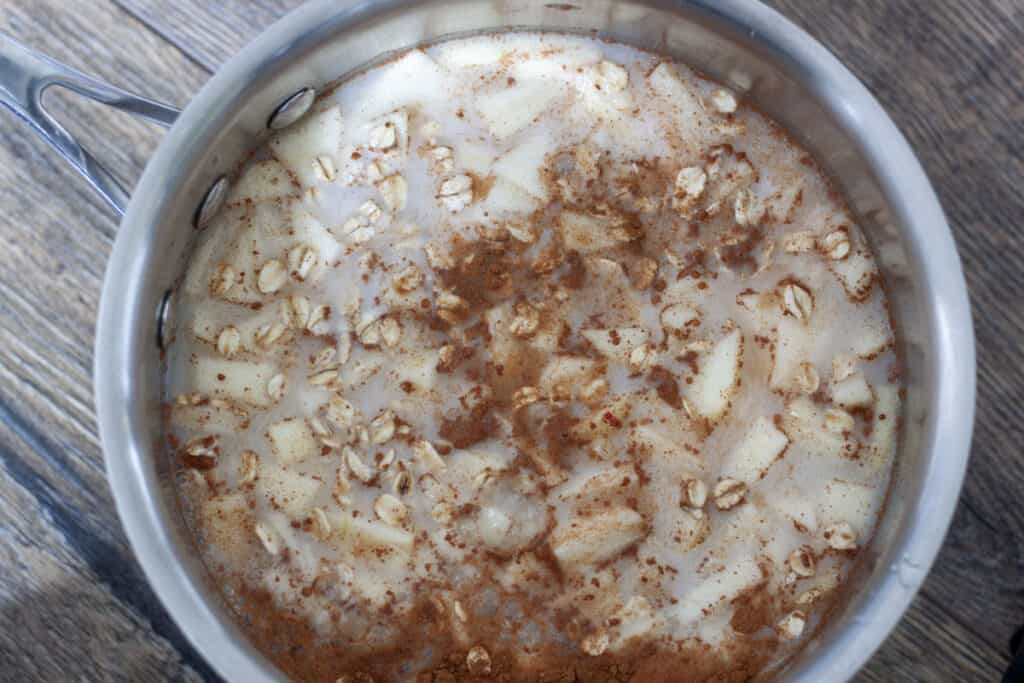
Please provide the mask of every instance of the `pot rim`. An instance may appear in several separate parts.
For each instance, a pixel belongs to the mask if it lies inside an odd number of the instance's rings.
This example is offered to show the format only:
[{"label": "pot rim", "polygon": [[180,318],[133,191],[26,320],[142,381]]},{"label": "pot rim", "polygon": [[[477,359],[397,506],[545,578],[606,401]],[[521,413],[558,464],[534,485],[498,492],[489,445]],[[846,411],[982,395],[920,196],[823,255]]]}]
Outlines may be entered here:
[{"label": "pot rim", "polygon": [[[897,562],[866,588],[855,618],[847,621],[816,656],[795,665],[794,680],[847,680],[866,662],[903,615],[935,559],[950,524],[966,470],[975,408],[975,346],[966,286],[953,238],[934,190],[904,137],[869,91],[828,50],[785,17],[753,0],[688,0],[682,4],[758,37],[758,42],[806,86],[835,120],[855,137],[866,160],[885,186],[899,189],[891,199],[895,216],[911,251],[918,260],[928,310],[926,328],[934,348],[934,391],[929,408],[931,428],[920,447],[932,452],[904,532],[896,540]],[[146,315],[139,284],[144,282],[146,258],[171,179],[184,173],[177,161],[183,151],[200,149],[213,135],[208,122],[222,120],[243,88],[281,57],[283,47],[302,50],[350,22],[410,5],[409,0],[393,0],[377,3],[319,0],[305,4],[277,21],[223,65],[189,103],[148,164],[133,195],[114,244],[104,281],[98,317],[94,367],[96,407],[107,472],[119,515],[136,556],[154,590],[186,637],[219,674],[230,680],[261,681],[283,680],[275,668],[216,614],[190,576],[169,531],[169,521],[158,503],[159,481],[144,465],[153,435],[140,432],[134,413],[145,400],[134,390],[132,359],[145,342],[131,325]]]}]

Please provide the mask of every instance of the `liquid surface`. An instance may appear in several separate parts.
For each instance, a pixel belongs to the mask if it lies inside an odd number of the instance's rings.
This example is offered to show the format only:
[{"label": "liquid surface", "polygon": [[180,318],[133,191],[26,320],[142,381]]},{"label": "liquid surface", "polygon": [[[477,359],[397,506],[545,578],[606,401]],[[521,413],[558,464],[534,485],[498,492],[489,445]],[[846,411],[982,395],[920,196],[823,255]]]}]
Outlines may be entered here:
[{"label": "liquid surface", "polygon": [[900,413],[899,372],[884,294],[862,234],[806,153],[736,94],[649,53],[587,39],[515,33],[447,42],[402,56],[344,82],[243,167],[227,206],[203,235],[175,299],[177,328],[168,359],[169,434],[181,468],[181,495],[208,567],[253,637],[285,671],[302,680],[678,680],[745,680],[783,660],[811,634],[871,534],[888,485]]}]

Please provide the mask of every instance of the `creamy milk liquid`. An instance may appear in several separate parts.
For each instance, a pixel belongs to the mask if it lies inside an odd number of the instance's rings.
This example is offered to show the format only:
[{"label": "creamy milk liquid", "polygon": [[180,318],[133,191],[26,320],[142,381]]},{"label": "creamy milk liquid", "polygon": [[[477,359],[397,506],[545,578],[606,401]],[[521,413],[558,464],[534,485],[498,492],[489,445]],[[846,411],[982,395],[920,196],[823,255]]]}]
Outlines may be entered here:
[{"label": "creamy milk liquid", "polygon": [[744,680],[785,660],[813,631],[870,536],[887,489],[900,411],[899,370],[884,292],[861,232],[806,153],[736,94],[649,53],[583,38],[515,33],[447,42],[403,55],[341,84],[243,166],[227,206],[204,232],[175,300],[177,327],[169,351],[168,398],[172,447],[181,465],[181,494],[207,565],[250,633],[274,661],[297,679],[334,681],[579,680]]}]

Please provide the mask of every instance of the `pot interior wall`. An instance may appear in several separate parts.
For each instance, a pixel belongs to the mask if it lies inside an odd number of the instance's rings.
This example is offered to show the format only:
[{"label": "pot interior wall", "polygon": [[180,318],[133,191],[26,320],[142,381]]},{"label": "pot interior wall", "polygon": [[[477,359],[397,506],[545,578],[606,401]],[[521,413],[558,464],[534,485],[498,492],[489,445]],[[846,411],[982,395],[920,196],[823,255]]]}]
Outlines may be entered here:
[{"label": "pot interior wall", "polygon": [[[178,556],[194,584],[215,606],[220,603],[194,553],[178,512],[167,455],[160,449],[160,353],[156,343],[159,301],[181,276],[195,235],[190,220],[201,195],[217,175],[230,171],[266,134],[265,123],[275,105],[303,85],[320,86],[378,59],[385,53],[454,35],[509,28],[587,32],[671,55],[736,88],[750,84],[748,99],[786,127],[815,156],[841,189],[877,252],[890,298],[905,366],[907,396],[901,450],[885,516],[851,583],[857,588],[781,678],[793,677],[822,649],[830,645],[893,562],[893,545],[909,531],[909,509],[917,500],[934,426],[930,422],[934,350],[929,332],[935,326],[920,269],[922,247],[908,241],[900,227],[906,220],[874,171],[875,166],[849,132],[854,121],[805,73],[781,54],[723,18],[713,8],[671,7],[672,3],[589,0],[576,8],[530,1],[361,3],[340,9],[336,3],[313,3],[298,12],[323,14],[316,30],[290,42],[260,64],[248,66],[251,75],[222,90],[213,109],[203,114],[204,126],[178,150],[180,172],[167,180],[159,211],[162,222],[138,265],[145,271],[137,318],[143,331],[132,348],[131,368],[141,369],[131,378],[137,443],[150,445],[139,461],[150,478],[160,482],[161,498],[156,502]],[[233,637],[240,638],[228,615],[221,607],[222,628]],[[269,32],[259,40],[284,40],[282,32]]]}]

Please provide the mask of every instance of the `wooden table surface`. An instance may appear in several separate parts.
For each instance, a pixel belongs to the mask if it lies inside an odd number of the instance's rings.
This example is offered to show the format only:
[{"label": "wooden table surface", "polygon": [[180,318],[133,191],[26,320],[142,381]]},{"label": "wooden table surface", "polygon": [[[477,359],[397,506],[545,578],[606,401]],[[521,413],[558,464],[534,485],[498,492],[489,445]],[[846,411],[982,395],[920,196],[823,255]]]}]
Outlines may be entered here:
[{"label": "wooden table surface", "polygon": [[[875,93],[910,140],[938,190],[954,230],[971,289],[979,351],[979,403],[971,465],[953,525],[933,571],[903,621],[858,677],[857,681],[997,681],[1008,660],[1007,643],[1014,628],[1024,622],[1024,407],[1024,305],[1024,244],[1018,223],[1024,216],[1024,2],[1016,0],[775,0],[770,2],[831,48]],[[175,626],[144,579],[119,524],[105,477],[91,399],[92,338],[102,276],[117,224],[110,210],[58,157],[5,112],[0,112],[0,681],[214,681],[218,679]],[[183,105],[220,64],[299,0],[2,0],[0,29],[57,58],[124,88]],[[161,131],[65,95],[55,95],[53,109],[105,159],[117,176],[133,184],[161,137]]]}]

